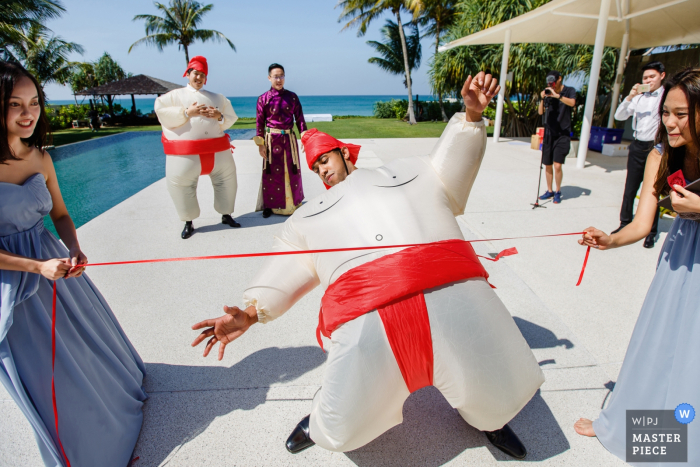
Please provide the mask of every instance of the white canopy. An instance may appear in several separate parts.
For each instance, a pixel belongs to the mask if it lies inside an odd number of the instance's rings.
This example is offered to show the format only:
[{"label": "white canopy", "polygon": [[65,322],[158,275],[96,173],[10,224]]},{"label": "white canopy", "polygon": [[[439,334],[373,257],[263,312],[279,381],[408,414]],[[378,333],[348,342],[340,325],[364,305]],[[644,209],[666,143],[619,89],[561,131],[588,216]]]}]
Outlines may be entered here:
[{"label": "white canopy", "polygon": [[[449,43],[439,49],[442,51],[462,45],[503,44],[506,30],[511,29],[511,43],[545,43],[594,44],[601,0],[555,0],[530,12],[505,22]],[[679,44],[700,43],[700,0],[632,0],[628,2],[629,13],[624,14],[622,0],[611,2],[604,42],[605,46],[619,47],[626,31],[625,20],[629,20],[629,47],[633,49]]]},{"label": "white canopy", "polygon": [[[604,46],[620,47],[620,57],[625,58],[628,48],[642,48],[669,45],[700,43],[700,0],[555,0],[532,11],[492,27],[454,41],[440,47],[440,51],[463,45],[505,44],[500,76],[506,77],[510,43],[562,43],[595,45],[578,154],[578,167],[582,168],[585,164],[594,104]],[[612,115],[617,104],[624,63],[623,58],[619,61],[613,96],[613,101],[608,126],[612,125]],[[504,94],[504,87],[499,95],[493,141],[498,141],[501,126]]]}]

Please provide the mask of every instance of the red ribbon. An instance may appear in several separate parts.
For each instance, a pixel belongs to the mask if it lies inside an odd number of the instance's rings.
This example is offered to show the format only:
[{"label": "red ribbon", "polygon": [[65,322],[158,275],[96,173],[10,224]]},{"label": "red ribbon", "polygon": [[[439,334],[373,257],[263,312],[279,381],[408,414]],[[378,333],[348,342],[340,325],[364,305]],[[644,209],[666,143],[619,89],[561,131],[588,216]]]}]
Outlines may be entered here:
[{"label": "red ribbon", "polygon": [[[374,250],[398,248],[404,248],[429,245],[425,243],[416,243],[412,244],[390,245],[329,249],[301,250],[274,252],[221,255],[190,257],[184,257],[153,259],[95,263],[79,264],[73,267],[69,272],[70,273],[79,268],[83,267],[117,265],[168,262],[223,259],[276,256],[306,254],[313,254],[352,251]],[[523,239],[579,235],[585,234],[583,232],[572,232],[574,233],[554,234],[533,236],[509,237],[489,239],[471,240],[454,240],[470,243]],[[496,261],[502,257],[517,254],[516,248],[510,248],[499,253],[496,259],[480,256],[491,261]]]},{"label": "red ribbon", "polygon": [[57,294],[56,287],[56,283],[54,280],[53,285],[53,293],[52,316],[52,377],[51,386],[53,407],[56,435],[60,449],[68,467],[72,466],[71,465],[62,445],[59,434],[59,426],[54,379],[55,367],[56,343],[56,298]]},{"label": "red ribbon", "polygon": [[[308,254],[385,249],[414,247],[428,245],[424,243],[393,245],[328,249],[304,250],[258,253],[188,257],[154,259],[81,264],[75,266],[68,272],[71,273],[79,267],[118,265],[150,263],[184,261],[240,258]],[[69,467],[70,463],[64,451],[58,433],[58,417],[54,384],[54,368],[56,343],[55,339],[56,317],[56,283],[53,282],[53,309],[52,332],[52,388],[53,406],[56,428],[56,434],[61,451]],[[584,232],[569,233],[488,239],[472,240],[462,240],[468,243],[522,239],[580,235],[584,234]],[[518,254],[514,247],[501,251],[495,258],[479,256],[490,261],[497,261],[502,257]],[[590,245],[587,249],[582,269],[576,287],[581,284],[590,252]]]}]

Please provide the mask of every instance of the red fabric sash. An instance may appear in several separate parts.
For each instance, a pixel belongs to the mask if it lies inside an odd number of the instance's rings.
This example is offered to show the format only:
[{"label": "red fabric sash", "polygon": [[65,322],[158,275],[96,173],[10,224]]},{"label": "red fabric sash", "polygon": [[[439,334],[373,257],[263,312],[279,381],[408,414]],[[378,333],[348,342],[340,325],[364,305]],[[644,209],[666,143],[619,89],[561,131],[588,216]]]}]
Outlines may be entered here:
[{"label": "red fabric sash", "polygon": [[408,389],[412,393],[424,387],[433,385],[433,349],[430,322],[423,292],[420,291],[395,301],[377,309],[381,319],[391,348]]},{"label": "red fabric sash", "polygon": [[195,140],[168,140],[163,134],[161,140],[166,155],[192,155],[196,154],[200,156],[201,167],[201,171],[200,175],[206,175],[210,174],[214,167],[215,159],[215,153],[229,149],[233,152],[234,147],[231,143],[229,135],[226,134],[218,138]]},{"label": "red fabric sash", "polygon": [[322,347],[320,334],[330,338],[332,332],[342,324],[354,319],[376,308],[382,320],[392,349],[410,392],[432,384],[433,355],[429,321],[422,291],[427,289],[473,277],[489,277],[470,244],[460,240],[448,240],[405,249],[354,268],[345,273],[326,290],[322,302],[317,331],[317,338]]}]

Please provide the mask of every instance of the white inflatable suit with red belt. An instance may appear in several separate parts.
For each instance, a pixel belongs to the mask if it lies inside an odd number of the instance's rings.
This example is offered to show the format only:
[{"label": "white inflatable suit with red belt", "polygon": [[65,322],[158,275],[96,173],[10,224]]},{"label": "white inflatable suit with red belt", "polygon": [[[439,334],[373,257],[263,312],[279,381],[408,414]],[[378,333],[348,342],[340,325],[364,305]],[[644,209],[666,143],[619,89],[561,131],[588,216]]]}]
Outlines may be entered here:
[{"label": "white inflatable suit with red belt", "polygon": [[[434,385],[470,425],[482,431],[499,430],[527,404],[545,379],[534,356],[507,309],[490,286],[470,244],[464,242],[455,216],[462,215],[485,152],[486,132],[483,122],[467,123],[464,112],[454,115],[429,156],[400,158],[376,169],[355,168],[343,181],[301,207],[284,223],[281,233],[274,240],[274,251],[327,249],[379,245],[431,244],[425,247],[269,257],[244,294],[245,306],[255,305],[260,323],[270,322],[290,309],[301,297],[320,284],[325,290],[318,331],[331,338],[322,386],[313,399],[309,426],[311,439],[319,446],[332,451],[349,451],[361,447],[402,421],[402,406],[410,393],[426,385]],[[316,136],[313,128],[304,135],[305,147]],[[356,161],[359,147],[350,148]]]},{"label": "white inflatable suit with red belt", "polygon": [[[202,89],[198,90],[189,85],[175,90],[156,98],[154,109],[162,126],[164,150],[166,154],[166,180],[168,190],[181,220],[187,222],[199,217],[200,209],[197,197],[197,186],[200,175],[210,175],[215,194],[214,207],[217,212],[223,215],[230,215],[234,210],[237,188],[236,168],[228,135],[223,132],[232,126],[238,118],[229,100],[225,96]],[[215,108],[220,111],[222,116],[219,120],[202,116],[189,117],[185,111],[194,103]],[[188,69],[193,68],[207,73],[206,60],[198,56],[191,60]]]}]

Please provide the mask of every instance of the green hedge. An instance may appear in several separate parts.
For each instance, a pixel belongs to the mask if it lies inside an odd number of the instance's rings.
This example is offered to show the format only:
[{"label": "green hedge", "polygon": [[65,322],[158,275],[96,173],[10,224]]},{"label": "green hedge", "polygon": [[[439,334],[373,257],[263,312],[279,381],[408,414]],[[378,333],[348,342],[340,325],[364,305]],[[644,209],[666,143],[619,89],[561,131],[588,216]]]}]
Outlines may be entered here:
[{"label": "green hedge", "polygon": [[[374,103],[374,118],[393,118],[401,120],[405,117],[408,109],[408,102],[405,98],[401,100],[395,99],[388,101],[379,101]],[[442,121],[442,116],[438,101],[431,101],[429,102],[423,101],[414,102],[416,117],[422,121]],[[460,101],[454,102],[443,101],[443,105],[448,118],[461,110],[462,104]],[[422,109],[422,114],[419,110]]]},{"label": "green hedge", "polygon": [[[46,107],[46,113],[52,130],[56,130],[70,128],[74,120],[82,120],[89,119],[88,113],[90,109],[89,105],[79,105],[72,104],[68,105],[50,105]],[[100,116],[108,112],[108,106],[100,103],[95,106]],[[113,107],[115,115],[129,113],[119,104],[114,104]]]}]

